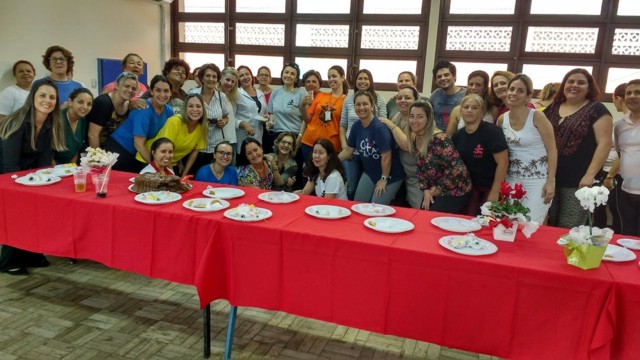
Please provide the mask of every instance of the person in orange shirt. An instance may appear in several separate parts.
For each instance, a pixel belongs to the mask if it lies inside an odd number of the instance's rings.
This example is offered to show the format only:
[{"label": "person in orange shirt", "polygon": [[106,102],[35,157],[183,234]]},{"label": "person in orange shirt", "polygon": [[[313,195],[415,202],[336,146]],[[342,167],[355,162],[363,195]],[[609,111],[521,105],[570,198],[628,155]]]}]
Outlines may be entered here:
[{"label": "person in orange shirt", "polygon": [[[300,133],[302,146],[301,149],[305,161],[312,152],[313,145],[319,138],[324,138],[332,142],[337,152],[341,151],[341,144],[339,135],[340,131],[339,123],[341,118],[342,106],[350,86],[345,76],[345,70],[340,65],[335,65],[328,69],[328,82],[331,92],[327,93],[320,92],[313,97],[313,101],[308,105],[312,97],[308,95],[303,103],[303,113],[305,117]],[[304,108],[308,108],[308,111],[304,111]]]}]

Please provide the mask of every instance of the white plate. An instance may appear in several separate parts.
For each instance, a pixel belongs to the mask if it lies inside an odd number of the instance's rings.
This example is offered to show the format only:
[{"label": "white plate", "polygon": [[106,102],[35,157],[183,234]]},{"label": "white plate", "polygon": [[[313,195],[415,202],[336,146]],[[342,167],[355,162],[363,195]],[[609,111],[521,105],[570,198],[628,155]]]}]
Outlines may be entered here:
[{"label": "white plate", "polygon": [[129,181],[132,183],[135,183],[135,177],[131,177],[130,179],[129,177]]},{"label": "white plate", "polygon": [[498,249],[496,245],[484,239],[476,238],[480,245],[480,248],[473,248],[469,246],[457,248],[455,242],[468,238],[468,235],[450,235],[443,237],[439,240],[439,244],[445,248],[454,252],[465,255],[476,256],[487,255],[495,253]]},{"label": "white plate", "polygon": [[637,258],[636,254],[624,247],[619,246],[611,244],[608,244],[602,260],[604,261],[617,262],[622,262],[634,260]]},{"label": "white plate", "polygon": [[53,175],[38,174],[34,173],[29,174],[15,179],[16,183],[28,186],[44,186],[53,184],[62,181],[60,177]]},{"label": "white plate", "polygon": [[227,201],[222,199],[200,198],[195,198],[183,202],[183,206],[188,209],[199,212],[209,212],[218,211],[229,207],[231,205]]},{"label": "white plate", "polygon": [[483,227],[478,223],[478,222],[456,217],[439,217],[431,219],[431,223],[434,225],[444,230],[455,232],[461,232],[466,233],[479,230]]},{"label": "white plate", "polygon": [[290,203],[299,200],[299,195],[282,191],[278,192],[268,192],[259,194],[258,198],[269,203],[280,204]]},{"label": "white plate", "polygon": [[[134,192],[133,188],[135,184],[132,184],[128,186],[128,190],[135,193],[139,193],[135,191]],[[191,190],[193,187],[193,185],[186,183],[188,185],[188,189],[183,192],[185,192]],[[163,190],[159,190],[155,192],[160,192]]]},{"label": "white plate", "polygon": [[360,214],[367,216],[377,216],[375,217],[391,215],[397,211],[393,207],[384,205],[377,204],[359,203],[361,204],[356,204],[351,207],[352,210]]},{"label": "white plate", "polygon": [[46,175],[52,175],[60,177],[63,177],[72,176],[75,171],[75,168],[64,167],[60,167],[60,165],[56,165],[56,167],[52,168],[41,169],[37,171],[36,172],[36,173]]},{"label": "white plate", "polygon": [[364,221],[364,225],[369,228],[379,232],[388,233],[400,233],[408,231],[414,229],[414,224],[406,220],[397,218],[385,217],[374,217],[368,219]]},{"label": "white plate", "polygon": [[238,214],[238,207],[231,209],[224,212],[224,216],[230,219],[242,222],[254,222],[264,220],[272,216],[272,212],[270,210],[262,208],[254,207],[256,213],[254,217],[243,217]]},{"label": "white plate", "polygon": [[138,194],[133,198],[137,201],[145,204],[156,205],[164,204],[174,202],[179,200],[183,197],[180,194],[172,192],[164,191],[156,191],[152,192],[147,192]]},{"label": "white plate", "polygon": [[225,199],[230,199],[240,197],[246,193],[241,189],[231,188],[219,187],[217,188],[208,188],[203,191],[203,195],[214,198]]},{"label": "white plate", "polygon": [[338,219],[350,216],[351,215],[351,211],[345,208],[337,206],[329,205],[314,205],[306,208],[305,213],[318,218],[325,219]]},{"label": "white plate", "polygon": [[636,250],[640,250],[640,240],[636,240],[623,238],[622,239],[618,239],[617,242],[618,244],[623,246],[626,248]]}]

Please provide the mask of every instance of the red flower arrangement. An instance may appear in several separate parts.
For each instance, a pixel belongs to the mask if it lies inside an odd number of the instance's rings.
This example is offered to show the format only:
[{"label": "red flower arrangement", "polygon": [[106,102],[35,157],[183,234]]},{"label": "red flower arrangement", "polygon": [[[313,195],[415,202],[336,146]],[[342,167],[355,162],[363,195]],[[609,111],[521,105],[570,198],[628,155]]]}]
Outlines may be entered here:
[{"label": "red flower arrangement", "polygon": [[492,228],[501,223],[505,228],[510,228],[515,220],[530,221],[529,214],[530,210],[522,204],[522,200],[525,198],[526,192],[521,184],[517,183],[512,187],[506,182],[502,182],[498,201],[487,202],[481,206],[482,214],[491,217],[489,224]]}]

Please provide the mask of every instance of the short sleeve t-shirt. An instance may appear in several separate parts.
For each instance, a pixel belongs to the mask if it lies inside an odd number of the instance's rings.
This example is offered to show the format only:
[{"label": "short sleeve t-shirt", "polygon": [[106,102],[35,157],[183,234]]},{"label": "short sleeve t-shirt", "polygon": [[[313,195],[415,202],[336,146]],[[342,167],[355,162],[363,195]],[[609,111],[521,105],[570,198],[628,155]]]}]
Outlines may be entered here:
[{"label": "short sleeve t-shirt", "polygon": [[134,137],[137,136],[147,139],[155,137],[159,131],[164,125],[169,117],[173,115],[173,111],[168,105],[164,105],[164,108],[161,114],[157,114],[150,102],[150,100],[146,100],[148,108],[135,110],[131,111],[128,118],[125,121],[111,136],[117,143],[132,154],[136,153],[134,142]]},{"label": "short sleeve t-shirt", "polygon": [[374,117],[370,124],[365,128],[360,121],[353,125],[346,144],[357,151],[363,163],[363,170],[374,183],[379,180],[382,175],[381,159],[381,155],[388,151],[392,151],[392,158],[389,183],[392,183],[403,178],[404,173],[395,149],[395,144],[388,127],[381,122],[377,117]]},{"label": "short sleeve t-shirt", "polygon": [[503,132],[498,127],[485,121],[481,121],[478,128],[474,133],[470,134],[463,128],[454,134],[452,138],[453,143],[469,171],[473,184],[485,187],[491,187],[493,183],[495,172],[497,165],[494,158],[494,154],[508,149],[508,147]]}]

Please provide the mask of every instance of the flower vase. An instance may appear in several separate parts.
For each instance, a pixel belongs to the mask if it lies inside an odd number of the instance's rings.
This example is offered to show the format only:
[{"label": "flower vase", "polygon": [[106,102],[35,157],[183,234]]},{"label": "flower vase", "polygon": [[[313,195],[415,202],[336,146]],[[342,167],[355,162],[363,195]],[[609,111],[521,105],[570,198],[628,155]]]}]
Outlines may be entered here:
[{"label": "flower vase", "polygon": [[502,224],[497,224],[493,229],[493,236],[494,240],[513,242],[515,241],[515,237],[518,229],[518,222],[513,220],[511,228],[506,227]]},{"label": "flower vase", "polygon": [[570,242],[563,249],[568,264],[578,267],[585,270],[596,268],[600,266],[603,257],[606,250],[607,246],[598,246],[587,244],[577,244]]}]

